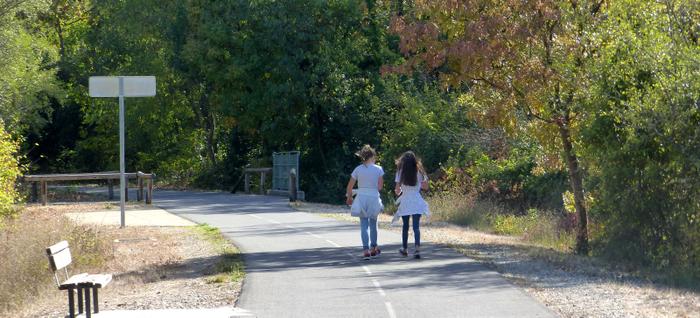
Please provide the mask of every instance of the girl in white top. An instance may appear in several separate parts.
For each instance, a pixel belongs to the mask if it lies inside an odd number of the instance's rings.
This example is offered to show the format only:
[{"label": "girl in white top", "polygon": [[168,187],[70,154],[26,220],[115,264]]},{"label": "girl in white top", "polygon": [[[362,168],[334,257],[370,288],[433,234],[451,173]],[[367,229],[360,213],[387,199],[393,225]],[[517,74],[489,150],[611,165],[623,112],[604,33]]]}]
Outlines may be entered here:
[{"label": "girl in white top", "polygon": [[[383,205],[379,193],[383,186],[383,177],[384,173],[383,168],[375,164],[376,158],[376,151],[367,144],[355,154],[364,162],[355,168],[352,173],[346,189],[346,203],[351,206],[351,215],[360,218],[360,222],[361,238],[363,246],[363,256],[366,261],[380,254],[381,253],[377,243],[377,217],[383,210]],[[352,191],[356,182],[358,185],[357,194],[355,199],[353,199]]]},{"label": "girl in white top", "polygon": [[414,257],[420,259],[420,219],[422,215],[430,216],[428,204],[422,197],[420,193],[421,190],[428,190],[429,186],[428,179],[421,162],[412,151],[407,151],[397,160],[396,164],[398,169],[395,179],[396,184],[395,189],[395,193],[400,196],[397,202],[399,205],[396,213],[395,218],[401,217],[403,225],[402,230],[402,241],[403,245],[399,252],[403,257],[408,255],[407,247],[409,224],[409,218],[413,218],[413,227],[415,247]]}]

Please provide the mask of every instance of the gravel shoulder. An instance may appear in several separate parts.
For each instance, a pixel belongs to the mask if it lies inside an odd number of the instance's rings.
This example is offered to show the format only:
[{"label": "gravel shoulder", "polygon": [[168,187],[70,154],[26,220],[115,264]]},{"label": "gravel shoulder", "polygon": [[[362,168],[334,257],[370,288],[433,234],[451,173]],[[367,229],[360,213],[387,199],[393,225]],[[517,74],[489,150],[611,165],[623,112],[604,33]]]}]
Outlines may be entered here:
[{"label": "gravel shoulder", "polygon": [[[637,278],[632,274],[618,270],[607,264],[594,258],[586,258],[560,252],[538,246],[515,237],[495,235],[472,230],[468,228],[444,223],[429,223],[422,226],[422,234],[427,240],[452,247],[466,256],[480,261],[498,272],[513,283],[519,286],[550,309],[563,317],[700,317],[700,294],[696,292],[666,287]],[[350,216],[347,207],[333,205],[309,203],[292,204],[295,209],[341,220],[357,222],[357,219]],[[400,228],[390,226],[391,217],[387,215],[380,215],[380,227],[400,232]]]},{"label": "gravel shoulder", "polygon": [[[129,227],[122,229],[112,226],[96,226],[95,230],[110,238],[112,255],[107,263],[99,271],[105,273],[113,273],[114,281],[100,292],[100,310],[166,309],[191,308],[211,308],[235,305],[240,293],[242,280],[221,280],[218,267],[226,256],[222,254],[222,248],[192,227]],[[63,317],[67,311],[65,292],[53,288],[37,296],[33,304],[26,306],[19,312],[12,314],[13,317]],[[87,212],[103,205],[77,205],[65,207],[73,212]],[[63,209],[54,205],[53,209]]]}]

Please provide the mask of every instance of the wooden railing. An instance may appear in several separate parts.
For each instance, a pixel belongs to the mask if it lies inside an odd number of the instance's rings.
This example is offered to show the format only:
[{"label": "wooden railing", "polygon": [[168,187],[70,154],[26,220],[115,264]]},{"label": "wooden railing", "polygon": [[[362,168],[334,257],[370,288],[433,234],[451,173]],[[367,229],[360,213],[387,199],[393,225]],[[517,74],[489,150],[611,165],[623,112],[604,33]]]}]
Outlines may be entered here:
[{"label": "wooden railing", "polygon": [[[63,174],[27,175],[22,178],[27,182],[32,182],[32,195],[35,202],[39,197],[38,193],[40,187],[41,193],[41,200],[43,206],[48,203],[48,182],[69,181],[92,180],[107,180],[108,184],[108,192],[110,201],[114,199],[113,180],[120,180],[120,174],[116,172],[101,172],[99,173],[85,173]],[[135,173],[126,173],[127,184],[125,190],[125,200],[128,201],[128,179],[137,179],[138,188],[137,193],[137,200],[140,201],[144,200],[144,180],[146,180],[146,193],[145,200],[147,204],[152,204],[153,180],[156,174],[148,174],[139,171]]]},{"label": "wooden railing", "polygon": [[245,193],[250,194],[250,175],[258,173],[260,174],[260,181],[259,194],[265,194],[264,183],[265,185],[266,174],[272,172],[272,168],[266,167],[262,168],[244,168],[244,176],[245,180],[244,183],[244,187]]},{"label": "wooden railing", "polygon": [[[266,167],[262,168],[244,168],[244,176],[245,180],[244,187],[245,193],[249,194],[251,193],[250,188],[251,179],[250,176],[252,174],[260,174],[260,183],[259,194],[265,194],[265,187],[264,187],[267,174],[272,172],[272,168]],[[294,202],[298,200],[297,176],[296,169],[290,169],[288,192],[290,201]],[[280,194],[279,191],[270,190],[270,192],[274,194]]]}]

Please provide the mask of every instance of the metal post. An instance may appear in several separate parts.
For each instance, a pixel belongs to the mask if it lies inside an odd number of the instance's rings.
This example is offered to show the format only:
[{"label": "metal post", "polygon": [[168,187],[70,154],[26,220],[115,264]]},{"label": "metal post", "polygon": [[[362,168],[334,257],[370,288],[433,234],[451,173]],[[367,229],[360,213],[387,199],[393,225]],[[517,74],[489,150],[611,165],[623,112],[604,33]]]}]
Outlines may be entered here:
[{"label": "metal post", "polygon": [[81,314],[84,312],[83,292],[83,288],[82,287],[78,287],[77,290],[77,295],[78,309],[78,313]]},{"label": "metal post", "polygon": [[250,177],[249,173],[245,172],[244,173],[244,179],[245,177],[244,186],[244,190],[246,194],[250,194]]},{"label": "metal post", "polygon": [[68,292],[69,312],[69,317],[71,318],[75,318],[75,315],[74,292],[73,288],[70,288],[66,291]]},{"label": "metal post", "polygon": [[290,168],[289,183],[289,198],[291,202],[296,202],[297,200],[296,174],[296,170],[293,168],[291,170]]},{"label": "metal post", "polygon": [[125,191],[126,187],[125,172],[125,124],[124,125],[125,119],[124,92],[124,81],[123,77],[119,77],[119,128],[120,150],[120,210],[121,214],[120,221],[120,227],[123,228],[125,227],[125,201],[126,195]]},{"label": "metal post", "polygon": [[93,286],[92,290],[93,296],[93,312],[95,313],[99,313],[98,294],[98,288],[99,287]]},{"label": "metal post", "polygon": [[85,298],[85,316],[86,318],[90,318],[92,316],[91,301],[90,296],[91,298],[90,291],[90,287],[86,287],[82,289],[85,291],[84,300]]}]

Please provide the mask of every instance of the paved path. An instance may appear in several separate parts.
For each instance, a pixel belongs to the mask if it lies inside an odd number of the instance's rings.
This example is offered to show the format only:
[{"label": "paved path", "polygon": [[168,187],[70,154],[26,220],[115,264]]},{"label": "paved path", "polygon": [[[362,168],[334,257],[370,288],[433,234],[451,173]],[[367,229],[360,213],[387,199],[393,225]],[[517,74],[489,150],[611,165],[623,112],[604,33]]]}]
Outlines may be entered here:
[{"label": "paved path", "polygon": [[552,313],[522,291],[505,280],[498,274],[450,249],[426,243],[422,247],[423,260],[401,258],[396,251],[400,244],[400,236],[392,232],[380,230],[379,241],[384,252],[379,259],[364,261],[359,256],[361,252],[358,225],[291,210],[285,198],[195,192],[159,191],[154,196],[154,203],[168,211],[199,223],[207,223],[217,227],[245,253],[246,270],[247,274],[238,306],[250,311],[258,317],[537,317],[554,317]]}]

